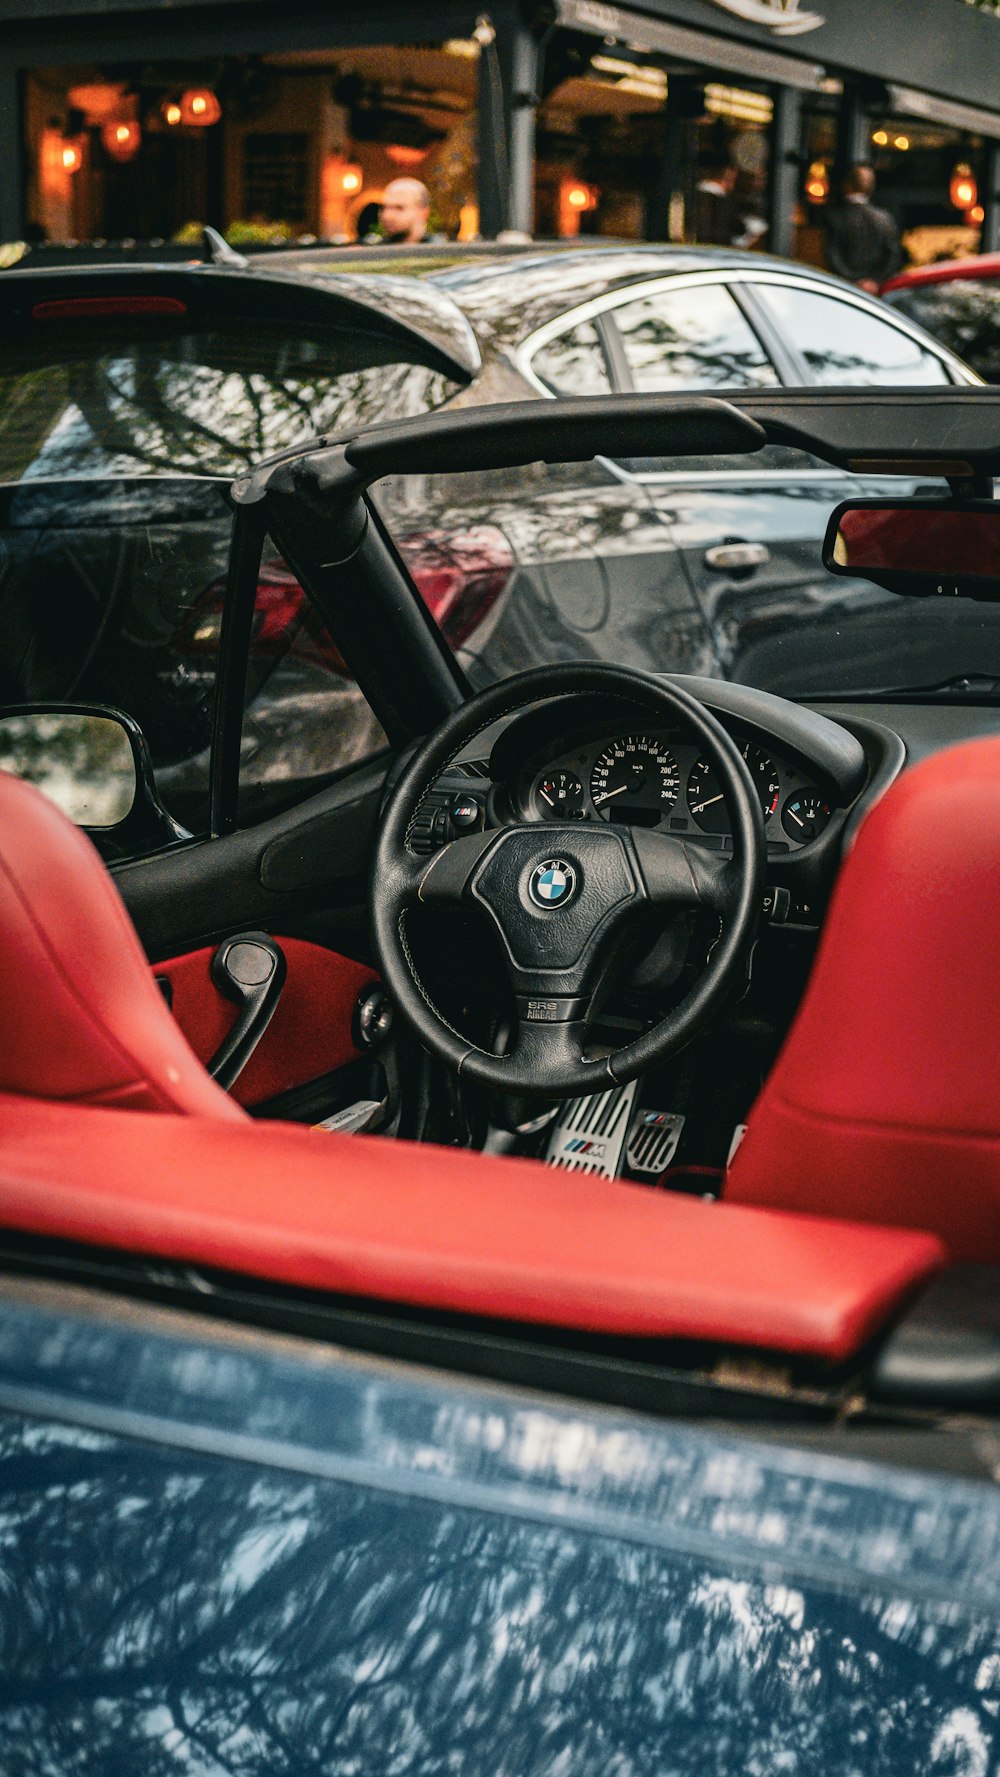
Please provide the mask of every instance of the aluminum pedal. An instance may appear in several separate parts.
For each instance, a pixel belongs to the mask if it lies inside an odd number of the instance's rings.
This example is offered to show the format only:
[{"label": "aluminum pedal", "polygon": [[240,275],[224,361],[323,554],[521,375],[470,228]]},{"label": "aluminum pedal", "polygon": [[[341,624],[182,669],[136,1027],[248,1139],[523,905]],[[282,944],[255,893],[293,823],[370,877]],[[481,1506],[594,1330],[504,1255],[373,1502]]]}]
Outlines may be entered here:
[{"label": "aluminum pedal", "polygon": [[387,1100],[361,1099],[311,1126],[315,1130],[321,1130],[337,1133],[364,1133],[374,1128],[387,1108]]},{"label": "aluminum pedal", "polygon": [[636,1081],[600,1094],[568,1101],[551,1135],[546,1156],[547,1164],[560,1169],[599,1175],[611,1179],[618,1175],[636,1089]]},{"label": "aluminum pedal", "polygon": [[628,1137],[626,1156],[629,1170],[646,1175],[658,1175],[667,1169],[675,1155],[685,1121],[684,1115],[656,1110],[640,1110],[633,1122]]}]

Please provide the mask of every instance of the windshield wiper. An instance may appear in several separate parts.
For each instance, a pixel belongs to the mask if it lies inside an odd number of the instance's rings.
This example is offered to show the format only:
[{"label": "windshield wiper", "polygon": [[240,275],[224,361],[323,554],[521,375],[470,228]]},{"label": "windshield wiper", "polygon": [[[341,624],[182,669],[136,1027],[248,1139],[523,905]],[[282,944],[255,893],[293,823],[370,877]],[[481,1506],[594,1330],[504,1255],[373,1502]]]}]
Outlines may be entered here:
[{"label": "windshield wiper", "polygon": [[1000,700],[1000,677],[986,674],[968,673],[930,684],[921,685],[866,687],[835,692],[813,693],[812,700],[879,701],[945,701],[962,700],[987,703]]}]

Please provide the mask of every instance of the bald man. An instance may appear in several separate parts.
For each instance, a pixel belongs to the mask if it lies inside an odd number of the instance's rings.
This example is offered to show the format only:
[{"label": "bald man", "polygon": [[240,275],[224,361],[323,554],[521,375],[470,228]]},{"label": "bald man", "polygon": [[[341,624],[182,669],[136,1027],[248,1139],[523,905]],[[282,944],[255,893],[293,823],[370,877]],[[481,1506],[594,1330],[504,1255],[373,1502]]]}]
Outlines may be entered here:
[{"label": "bald man", "polygon": [[393,180],[386,186],[380,208],[380,221],[383,241],[393,244],[417,244],[426,240],[430,206],[430,195],[425,185],[415,178],[404,177]]}]

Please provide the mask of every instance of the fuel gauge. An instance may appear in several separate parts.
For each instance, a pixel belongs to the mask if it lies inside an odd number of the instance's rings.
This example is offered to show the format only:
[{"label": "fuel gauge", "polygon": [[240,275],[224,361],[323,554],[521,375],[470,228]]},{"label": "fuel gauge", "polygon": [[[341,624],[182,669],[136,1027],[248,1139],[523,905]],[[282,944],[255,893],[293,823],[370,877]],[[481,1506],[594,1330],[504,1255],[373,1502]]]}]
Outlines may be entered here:
[{"label": "fuel gauge", "polygon": [[795,793],[788,797],[783,807],[781,816],[782,826],[790,838],[804,844],[818,836],[824,829],[830,817],[831,807],[815,792],[804,791]]},{"label": "fuel gauge", "polygon": [[579,777],[570,771],[556,770],[542,776],[537,782],[534,789],[534,801],[537,811],[544,819],[570,820],[580,818],[582,810],[583,786]]}]

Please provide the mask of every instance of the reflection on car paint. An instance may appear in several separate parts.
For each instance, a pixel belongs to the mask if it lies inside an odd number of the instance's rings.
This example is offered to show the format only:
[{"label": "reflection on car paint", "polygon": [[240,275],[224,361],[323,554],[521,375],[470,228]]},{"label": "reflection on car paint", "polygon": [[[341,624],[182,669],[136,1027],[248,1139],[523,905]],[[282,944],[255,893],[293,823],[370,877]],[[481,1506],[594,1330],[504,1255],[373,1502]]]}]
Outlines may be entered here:
[{"label": "reflection on car paint", "polygon": [[993,1488],[561,1404],[306,1347],[211,1331],[136,1310],[77,1316],[6,1300],[0,1320],[1,1735],[19,1770],[213,1773],[336,1772],[673,1773],[802,1771],[986,1773],[995,1762],[1000,1701],[1000,1502]]}]

